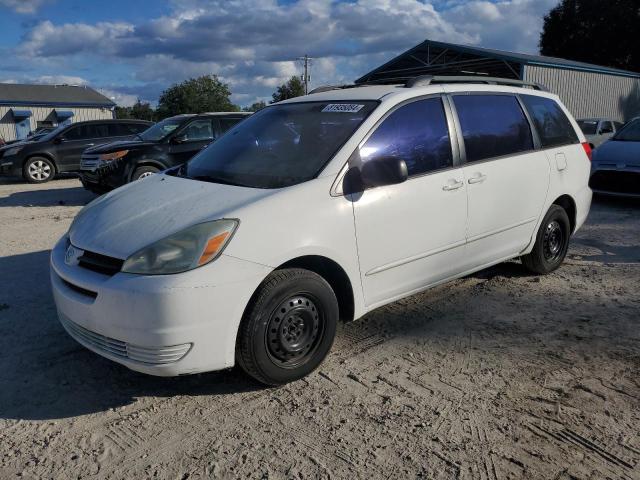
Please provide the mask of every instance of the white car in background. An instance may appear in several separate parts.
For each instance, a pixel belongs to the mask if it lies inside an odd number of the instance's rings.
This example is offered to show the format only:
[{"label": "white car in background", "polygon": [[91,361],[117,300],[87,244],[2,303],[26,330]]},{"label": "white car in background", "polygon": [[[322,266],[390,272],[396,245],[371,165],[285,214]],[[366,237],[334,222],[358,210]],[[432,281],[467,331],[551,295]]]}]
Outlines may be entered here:
[{"label": "white car in background", "polygon": [[51,280],[60,320],[70,335],[86,347],[131,369],[155,375],[171,376],[229,368],[237,363],[259,381],[273,386],[301,378],[317,368],[331,349],[338,322],[357,319],[374,309],[430,287],[519,256],[529,270],[544,275],[562,264],[571,235],[582,225],[588,213],[592,194],[588,186],[590,149],[575,121],[554,94],[496,79],[449,82],[442,79],[420,77],[404,84],[334,88],[271,105],[239,124],[183,166],[130,184],[92,201],[78,215],[51,253]]},{"label": "white car in background", "polygon": [[589,118],[587,119],[578,119],[577,122],[591,148],[595,149],[608,140],[618,131],[622,128],[623,123],[614,120],[609,118]]}]

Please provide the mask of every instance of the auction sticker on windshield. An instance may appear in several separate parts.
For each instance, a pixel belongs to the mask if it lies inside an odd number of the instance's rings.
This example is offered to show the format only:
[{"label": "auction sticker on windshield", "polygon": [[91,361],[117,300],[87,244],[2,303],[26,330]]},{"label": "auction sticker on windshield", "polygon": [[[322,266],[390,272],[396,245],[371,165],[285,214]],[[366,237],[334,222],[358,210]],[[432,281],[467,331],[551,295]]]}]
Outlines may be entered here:
[{"label": "auction sticker on windshield", "polygon": [[365,106],[362,104],[327,104],[322,110],[323,113],[331,112],[332,113],[338,112],[345,113],[356,113],[361,110]]}]

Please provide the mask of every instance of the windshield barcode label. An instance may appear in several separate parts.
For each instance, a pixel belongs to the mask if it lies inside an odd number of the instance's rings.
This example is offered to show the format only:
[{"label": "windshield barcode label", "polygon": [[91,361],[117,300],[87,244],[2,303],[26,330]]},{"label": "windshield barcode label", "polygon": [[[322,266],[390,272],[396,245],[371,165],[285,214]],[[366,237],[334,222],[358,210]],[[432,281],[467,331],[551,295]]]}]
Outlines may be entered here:
[{"label": "windshield barcode label", "polygon": [[365,106],[362,104],[327,104],[322,110],[323,114],[328,112],[333,113],[337,112],[342,113],[356,113],[361,110]]}]

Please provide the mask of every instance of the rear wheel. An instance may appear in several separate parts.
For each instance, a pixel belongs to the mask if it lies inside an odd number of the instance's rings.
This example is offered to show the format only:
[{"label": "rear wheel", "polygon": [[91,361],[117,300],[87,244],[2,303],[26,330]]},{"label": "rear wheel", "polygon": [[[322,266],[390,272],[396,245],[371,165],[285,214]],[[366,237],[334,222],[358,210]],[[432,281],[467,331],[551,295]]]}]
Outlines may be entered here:
[{"label": "rear wheel", "polygon": [[267,277],[255,294],[241,322],[236,349],[236,359],[245,372],[262,383],[269,385],[280,385],[302,378],[310,373],[321,364],[331,348],[335,335],[338,319],[338,304],[335,294],[327,282],[317,274],[303,269],[285,269],[275,271]]},{"label": "rear wheel", "polygon": [[546,274],[551,272],[558,268],[563,262],[567,252],[571,230],[570,225],[570,221],[566,212],[562,207],[554,204],[550,208],[543,220],[540,226],[532,252],[522,257],[522,263],[530,270],[535,273],[542,274]]},{"label": "rear wheel", "polygon": [[151,166],[143,166],[137,168],[134,172],[130,180],[133,181],[148,177],[157,173],[160,171],[158,168]]},{"label": "rear wheel", "polygon": [[23,178],[30,183],[44,183],[50,181],[55,174],[55,168],[52,162],[48,159],[44,157],[31,157],[25,163],[23,169]]}]

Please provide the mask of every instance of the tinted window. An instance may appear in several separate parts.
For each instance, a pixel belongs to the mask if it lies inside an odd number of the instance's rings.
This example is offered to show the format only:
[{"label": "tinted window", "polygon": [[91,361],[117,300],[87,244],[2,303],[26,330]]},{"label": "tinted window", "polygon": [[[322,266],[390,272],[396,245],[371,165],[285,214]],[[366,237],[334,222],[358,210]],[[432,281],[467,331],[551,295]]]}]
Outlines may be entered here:
[{"label": "tinted window", "polygon": [[640,120],[633,120],[625,125],[613,138],[614,140],[621,141],[640,141]]},{"label": "tinted window", "polygon": [[144,124],[128,123],[124,123],[120,124],[112,124],[109,126],[111,135],[112,128],[116,133],[112,136],[132,136],[138,133],[140,133],[147,129],[149,126]]},{"label": "tinted window", "polygon": [[188,162],[182,174],[199,180],[244,185],[259,188],[281,188],[313,179],[361,124],[378,103],[371,101],[355,101],[351,102],[303,102],[269,106],[252,115],[240,123],[228,133],[199,153]]},{"label": "tinted window", "polygon": [[234,118],[232,119],[220,119],[219,122],[220,120],[221,133],[224,133],[238,123],[241,119],[242,118]]},{"label": "tinted window", "polygon": [[595,135],[597,130],[598,121],[596,120],[577,120],[578,126],[579,126],[585,135]]},{"label": "tinted window", "polygon": [[65,139],[70,140],[78,140],[82,139],[87,138],[87,134],[85,126],[77,126],[66,131],[63,135]]},{"label": "tinted window", "polygon": [[363,162],[375,158],[387,156],[395,156],[404,160],[408,168],[409,176],[416,175],[452,166],[452,155],[449,134],[444,109],[440,97],[413,102],[400,108],[387,117],[360,149],[360,157]]},{"label": "tinted window", "polygon": [[126,135],[122,129],[122,125],[118,124],[108,124],[108,136],[110,137],[121,136]]},{"label": "tinted window", "polygon": [[96,138],[107,137],[109,136],[109,130],[107,124],[87,124],[85,125],[78,126],[67,131],[63,136],[68,140],[80,140]]},{"label": "tinted window", "polygon": [[542,97],[527,95],[522,95],[521,98],[532,118],[543,147],[550,147],[578,143],[578,137],[569,120],[558,104],[554,100]]},{"label": "tinted window", "polygon": [[213,137],[213,132],[211,120],[207,119],[203,120],[197,120],[189,124],[180,134],[181,135],[185,136],[187,141],[194,141],[212,139]]},{"label": "tinted window", "polygon": [[530,127],[517,99],[513,96],[507,95],[457,95],[453,97],[463,133],[467,162],[471,162],[533,150],[533,141]]}]

